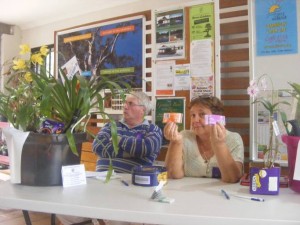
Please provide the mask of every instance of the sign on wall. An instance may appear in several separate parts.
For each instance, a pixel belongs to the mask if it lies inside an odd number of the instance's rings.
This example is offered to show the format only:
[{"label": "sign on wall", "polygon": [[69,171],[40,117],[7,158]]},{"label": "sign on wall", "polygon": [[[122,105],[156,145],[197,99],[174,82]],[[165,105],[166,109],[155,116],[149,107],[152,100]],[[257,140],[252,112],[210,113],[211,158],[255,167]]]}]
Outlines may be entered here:
[{"label": "sign on wall", "polygon": [[104,76],[122,76],[122,80],[127,82],[134,88],[142,88],[143,84],[144,62],[144,17],[134,17],[116,21],[111,21],[107,23],[88,25],[56,32],[56,51],[58,52],[57,63],[58,68],[62,68],[70,77],[77,73],[90,79],[91,77]]},{"label": "sign on wall", "polygon": [[264,1],[266,0],[256,0],[255,5],[256,34],[257,50],[257,56],[274,55],[289,54],[293,54],[298,52],[298,40],[297,21],[296,0]]}]

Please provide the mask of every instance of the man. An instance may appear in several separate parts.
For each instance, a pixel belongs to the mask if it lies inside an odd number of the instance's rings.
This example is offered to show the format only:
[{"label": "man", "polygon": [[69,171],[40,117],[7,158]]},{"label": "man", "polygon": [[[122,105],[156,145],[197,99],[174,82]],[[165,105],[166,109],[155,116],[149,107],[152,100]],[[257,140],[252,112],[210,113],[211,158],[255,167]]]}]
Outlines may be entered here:
[{"label": "man", "polygon": [[[99,132],[93,142],[93,151],[98,154],[99,158],[98,158],[96,170],[99,171],[107,171],[109,166],[109,157],[112,157],[113,168],[115,172],[124,173],[131,173],[131,171],[134,166],[145,165],[152,165],[159,154],[162,142],[162,132],[159,127],[145,119],[145,116],[148,115],[152,108],[150,98],[143,92],[132,92],[127,95],[124,103],[123,114],[123,119],[117,123],[118,144],[119,148],[118,154],[114,154],[114,149],[112,144],[111,131],[111,124],[107,123]],[[79,223],[88,220],[88,218],[83,218],[70,216],[58,215],[60,222],[65,225],[69,225],[75,223]],[[100,220],[99,222],[108,225],[132,225],[131,223],[119,221],[104,221]],[[96,224],[97,220],[93,218],[93,223]]]},{"label": "man", "polygon": [[159,154],[162,142],[162,132],[160,128],[154,124],[150,123],[145,118],[151,110],[151,102],[148,96],[142,92],[132,92],[127,95],[124,103],[123,114],[123,119],[117,123],[118,145],[119,149],[118,154],[115,154],[111,138],[111,124],[109,123],[102,128],[93,142],[93,151],[99,156],[96,169],[98,171],[104,171],[108,170],[110,156],[112,159],[113,167],[115,172],[124,173],[131,173],[131,171],[134,166],[145,165],[152,165]]}]

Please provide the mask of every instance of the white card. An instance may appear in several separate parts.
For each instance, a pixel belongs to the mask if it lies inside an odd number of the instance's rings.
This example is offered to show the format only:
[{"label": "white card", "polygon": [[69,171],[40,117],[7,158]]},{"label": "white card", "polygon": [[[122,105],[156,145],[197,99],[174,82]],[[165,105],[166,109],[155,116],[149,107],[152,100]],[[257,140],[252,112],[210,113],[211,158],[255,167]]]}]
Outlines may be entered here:
[{"label": "white card", "polygon": [[293,179],[296,180],[300,180],[300,142],[299,140],[298,145],[296,157],[295,163],[294,174]]},{"label": "white card", "polygon": [[63,187],[68,187],[75,186],[79,185],[86,184],[85,168],[83,163],[78,165],[64,166],[62,168],[62,175]]}]

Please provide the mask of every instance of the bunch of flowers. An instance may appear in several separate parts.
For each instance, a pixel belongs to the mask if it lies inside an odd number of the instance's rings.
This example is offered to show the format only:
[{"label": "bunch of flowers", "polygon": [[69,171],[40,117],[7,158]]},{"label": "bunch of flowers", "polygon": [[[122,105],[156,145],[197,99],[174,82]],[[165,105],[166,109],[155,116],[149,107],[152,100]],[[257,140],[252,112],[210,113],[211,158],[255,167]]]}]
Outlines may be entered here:
[{"label": "bunch of flowers", "polygon": [[[274,166],[275,159],[278,153],[278,149],[279,143],[277,138],[274,138],[274,127],[278,127],[276,120],[279,114],[283,122],[286,123],[287,118],[285,113],[279,109],[280,104],[291,105],[286,101],[275,101],[275,93],[272,80],[267,74],[263,74],[263,75],[256,79],[250,80],[250,85],[247,90],[247,93],[254,99],[252,104],[256,104],[260,103],[267,110],[269,114],[269,138],[268,145],[264,148],[265,163],[265,167],[269,168]],[[262,94],[265,92],[270,92],[270,96]],[[275,146],[273,145],[275,141]]]},{"label": "bunch of flowers", "polygon": [[[118,94],[125,98],[125,94],[130,90],[129,84],[122,81],[122,77],[107,77],[99,75],[88,80],[78,73],[70,78],[65,74],[63,70],[59,69],[59,76],[55,77],[47,71],[45,60],[49,52],[47,47],[43,46],[36,52],[31,53],[29,45],[21,45],[20,56],[14,58],[5,64],[3,68],[7,71],[4,76],[5,90],[0,93],[0,115],[4,116],[12,124],[14,128],[25,131],[39,132],[42,122],[46,119],[64,124],[64,128],[62,132],[66,134],[70,147],[74,154],[78,154],[76,149],[74,137],[72,133],[83,131],[92,109],[95,109],[95,113],[108,117],[115,128],[116,126],[115,121],[105,112],[103,90],[109,90],[113,97]],[[115,131],[112,134],[114,146],[117,152],[117,135]],[[79,123],[80,119],[86,118],[85,124]]]},{"label": "bunch of flowers", "polygon": [[3,78],[5,82],[5,90],[0,93],[0,114],[6,117],[9,122],[16,128],[25,131],[30,131],[37,132],[40,124],[40,120],[43,118],[40,111],[40,102],[42,94],[38,88],[36,88],[36,84],[33,78],[33,74],[34,70],[31,68],[38,68],[43,71],[44,61],[48,54],[49,50],[46,46],[42,46],[39,51],[31,54],[29,45],[24,44],[20,46],[20,52],[18,57],[13,58],[13,60],[5,63],[3,68],[9,68],[4,74]]}]

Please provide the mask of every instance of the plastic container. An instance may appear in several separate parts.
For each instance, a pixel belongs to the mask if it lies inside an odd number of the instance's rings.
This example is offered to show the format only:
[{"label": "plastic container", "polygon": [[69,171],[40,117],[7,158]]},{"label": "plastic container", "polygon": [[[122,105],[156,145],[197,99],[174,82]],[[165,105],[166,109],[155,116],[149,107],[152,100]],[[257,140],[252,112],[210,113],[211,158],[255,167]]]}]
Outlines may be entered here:
[{"label": "plastic container", "polygon": [[300,180],[294,180],[293,178],[294,176],[295,164],[297,153],[298,144],[300,139],[300,137],[296,136],[292,136],[284,135],[282,137],[282,141],[287,145],[288,155],[288,159],[289,175],[288,173],[289,181],[289,187],[294,191],[300,193]]}]

